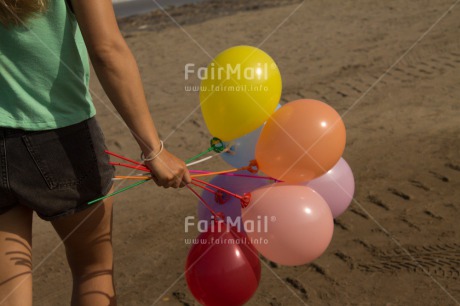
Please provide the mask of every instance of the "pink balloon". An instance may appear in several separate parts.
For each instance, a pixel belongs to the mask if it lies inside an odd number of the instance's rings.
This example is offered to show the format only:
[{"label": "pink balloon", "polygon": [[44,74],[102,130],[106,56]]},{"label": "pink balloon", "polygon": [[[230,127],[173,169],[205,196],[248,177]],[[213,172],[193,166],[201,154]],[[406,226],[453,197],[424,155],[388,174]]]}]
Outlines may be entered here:
[{"label": "pink balloon", "polygon": [[336,218],[342,214],[349,206],[353,198],[355,187],[354,177],[351,169],[345,160],[342,157],[337,164],[325,174],[308,182],[302,183],[303,185],[311,188],[320,194],[328,204],[334,218]]},{"label": "pink balloon", "polygon": [[[289,185],[285,183],[277,183],[254,190],[251,194],[251,200],[248,206],[243,210],[242,215],[245,225],[246,232],[255,248],[268,259],[279,264],[292,266],[306,264],[319,257],[327,248],[332,238],[333,230],[333,218],[330,210],[324,199],[311,188],[299,185]],[[248,227],[247,224],[261,224],[261,226]]]}]

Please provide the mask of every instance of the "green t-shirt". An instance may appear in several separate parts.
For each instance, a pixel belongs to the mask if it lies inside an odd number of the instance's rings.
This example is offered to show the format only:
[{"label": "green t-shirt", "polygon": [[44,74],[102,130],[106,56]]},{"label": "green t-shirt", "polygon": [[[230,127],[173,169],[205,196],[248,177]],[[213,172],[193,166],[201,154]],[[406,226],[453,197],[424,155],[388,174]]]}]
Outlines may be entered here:
[{"label": "green t-shirt", "polygon": [[75,17],[68,7],[65,0],[50,0],[47,11],[29,19],[24,26],[15,26],[5,27],[0,24],[0,126],[30,130],[44,130],[68,126],[90,118],[95,115],[95,110],[89,91],[89,75],[90,71],[87,51]]}]

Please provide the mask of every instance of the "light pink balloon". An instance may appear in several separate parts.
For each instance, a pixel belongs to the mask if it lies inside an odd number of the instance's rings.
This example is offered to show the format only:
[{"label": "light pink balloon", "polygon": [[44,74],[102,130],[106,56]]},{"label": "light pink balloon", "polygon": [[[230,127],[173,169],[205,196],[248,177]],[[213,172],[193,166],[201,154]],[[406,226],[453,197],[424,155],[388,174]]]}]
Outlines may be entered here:
[{"label": "light pink balloon", "polygon": [[328,204],[334,218],[336,218],[342,214],[349,206],[353,198],[355,187],[354,177],[351,169],[345,160],[342,157],[335,166],[323,175],[308,182],[302,183],[303,185],[311,188],[320,194]]},{"label": "light pink balloon", "polygon": [[[254,190],[251,194],[251,200],[248,206],[243,210],[242,215],[248,236],[256,249],[264,256],[270,260],[279,264],[292,266],[306,264],[318,258],[327,248],[332,238],[333,230],[333,218],[330,210],[324,199],[311,188],[299,185],[289,185],[285,183],[277,183]],[[250,223],[262,226],[255,226],[253,231],[247,228]]]}]

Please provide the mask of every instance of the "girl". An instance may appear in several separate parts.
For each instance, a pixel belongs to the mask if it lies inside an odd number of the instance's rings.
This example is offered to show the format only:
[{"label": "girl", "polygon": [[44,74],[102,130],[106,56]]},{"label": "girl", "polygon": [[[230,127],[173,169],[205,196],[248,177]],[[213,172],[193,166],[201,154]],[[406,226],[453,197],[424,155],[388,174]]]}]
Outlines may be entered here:
[{"label": "girl", "polygon": [[118,29],[111,0],[0,0],[0,305],[23,306],[32,305],[31,227],[33,210],[43,219],[50,221],[63,241],[73,278],[72,305],[116,305],[116,297],[113,284],[112,225],[112,200],[109,198],[93,206],[85,205],[88,201],[109,193],[112,187],[113,167],[108,165],[102,133],[94,117],[95,111],[88,88],[89,74],[88,54],[103,88],[137,141],[153,179],[158,186],[178,188],[190,182],[190,176],[184,163],[166,150],[159,138],[147,106],[139,72],[133,56]]}]

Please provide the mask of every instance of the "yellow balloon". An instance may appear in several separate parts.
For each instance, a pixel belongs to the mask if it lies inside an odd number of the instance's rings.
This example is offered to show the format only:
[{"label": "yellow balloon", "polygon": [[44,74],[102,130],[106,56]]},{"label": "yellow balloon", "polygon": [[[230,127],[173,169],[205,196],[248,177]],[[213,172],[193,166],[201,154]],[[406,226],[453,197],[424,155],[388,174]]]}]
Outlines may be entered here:
[{"label": "yellow balloon", "polygon": [[221,52],[208,66],[204,73],[200,74],[201,80],[200,103],[203,116],[210,133],[224,141],[229,141],[242,136],[260,127],[269,117],[275,111],[280,99],[282,87],[280,72],[275,62],[268,54],[257,48],[249,46],[236,46]]}]

